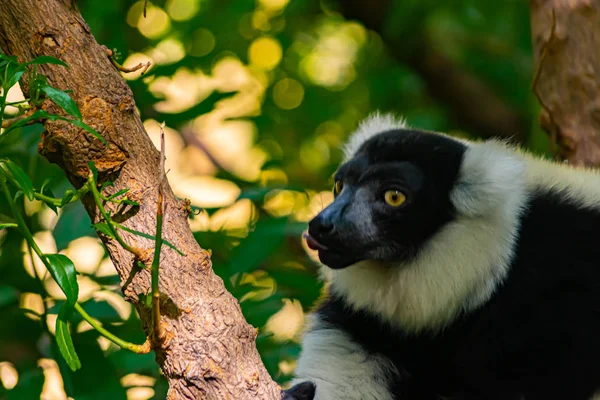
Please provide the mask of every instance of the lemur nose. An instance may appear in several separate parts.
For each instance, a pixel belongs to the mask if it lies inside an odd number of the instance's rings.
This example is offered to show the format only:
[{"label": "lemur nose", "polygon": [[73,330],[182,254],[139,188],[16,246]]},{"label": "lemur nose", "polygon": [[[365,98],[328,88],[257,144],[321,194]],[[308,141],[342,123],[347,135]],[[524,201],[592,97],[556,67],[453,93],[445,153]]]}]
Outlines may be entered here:
[{"label": "lemur nose", "polygon": [[309,224],[309,232],[314,238],[320,239],[325,237],[330,234],[334,231],[334,225],[329,221],[325,220],[322,215],[319,215],[313,219]]}]

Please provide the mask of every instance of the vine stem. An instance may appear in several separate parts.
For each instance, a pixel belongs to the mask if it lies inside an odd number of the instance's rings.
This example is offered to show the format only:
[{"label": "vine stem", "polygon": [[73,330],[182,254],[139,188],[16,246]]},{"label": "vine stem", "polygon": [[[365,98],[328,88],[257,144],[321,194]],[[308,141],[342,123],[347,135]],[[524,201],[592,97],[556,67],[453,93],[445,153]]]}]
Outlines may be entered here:
[{"label": "vine stem", "polygon": [[104,207],[102,197],[97,188],[92,171],[90,174],[88,178],[87,185],[104,220],[107,224],[118,243],[126,250],[133,254],[138,260],[143,260],[143,256],[142,251],[138,248],[130,245],[126,243],[120,235],[115,225],[110,216]]},{"label": "vine stem", "polygon": [[[47,269],[51,269],[47,259],[43,257],[44,253],[37,244],[16,204],[11,195],[4,174],[0,173],[0,185],[4,193],[10,208],[18,224],[18,228],[26,240],[28,244],[38,256],[44,264]],[[98,333],[118,346],[139,354],[150,352],[151,346],[149,339],[144,344],[140,345],[128,342],[121,339],[109,332],[104,328],[83,309],[79,303],[75,303],[75,308],[82,317],[85,320],[98,331]]]},{"label": "vine stem", "polygon": [[160,175],[158,183],[158,194],[156,220],[156,228],[154,256],[151,267],[152,275],[152,303],[153,329],[155,341],[158,342],[161,336],[160,315],[160,301],[159,278],[160,254],[163,240],[162,237],[163,213],[163,195],[162,186],[165,174],[164,170],[165,158],[165,142],[163,125],[161,128],[161,142],[160,163],[159,167]]}]

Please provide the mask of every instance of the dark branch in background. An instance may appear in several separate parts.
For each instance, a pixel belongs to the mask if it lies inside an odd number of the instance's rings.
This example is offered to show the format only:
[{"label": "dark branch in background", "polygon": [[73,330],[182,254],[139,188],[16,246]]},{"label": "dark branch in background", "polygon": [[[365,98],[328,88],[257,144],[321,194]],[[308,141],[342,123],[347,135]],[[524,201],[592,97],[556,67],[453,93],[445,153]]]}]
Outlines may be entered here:
[{"label": "dark branch in background", "polygon": [[386,32],[385,23],[393,2],[389,0],[340,0],[339,4],[343,13],[346,18],[359,20],[368,28],[379,33],[387,45],[392,56],[409,66],[422,77],[426,84],[430,95],[447,106],[462,127],[472,133],[484,137],[497,137],[510,138],[521,142],[525,137],[528,130],[528,123],[517,111],[503,101],[484,83],[457,65],[443,54],[430,46],[423,32],[410,32],[418,37],[411,37],[410,41],[419,43],[408,50],[405,44]]},{"label": "dark branch in background", "polygon": [[538,89],[539,80],[547,57],[549,52],[548,48],[552,42],[556,39],[556,14],[554,9],[552,9],[552,22],[549,36],[547,41],[541,47],[539,59],[532,82],[532,91],[538,100],[545,114],[549,119],[550,124],[547,129],[550,139],[550,145],[551,153],[556,156],[557,148],[557,136],[556,123],[553,119],[552,113],[550,112],[550,108],[545,102]]},{"label": "dark branch in background", "polygon": [[530,0],[531,24],[534,52],[538,69],[535,80],[534,91],[542,107],[539,119],[540,126],[557,142],[559,157],[575,165],[600,166],[600,51],[600,0]]}]

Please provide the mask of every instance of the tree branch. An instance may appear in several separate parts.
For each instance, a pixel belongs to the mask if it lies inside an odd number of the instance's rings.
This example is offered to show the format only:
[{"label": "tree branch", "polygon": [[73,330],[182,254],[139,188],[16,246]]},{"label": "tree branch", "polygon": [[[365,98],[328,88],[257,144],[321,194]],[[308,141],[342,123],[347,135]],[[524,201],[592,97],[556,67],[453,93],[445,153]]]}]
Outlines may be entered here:
[{"label": "tree branch", "polygon": [[[86,123],[101,133],[111,146],[106,148],[98,139],[66,122],[48,120],[39,148],[40,153],[63,168],[69,180],[77,187],[83,186],[89,171],[86,163],[93,161],[98,169],[100,180],[113,179],[115,190],[130,188],[127,196],[141,204],[123,224],[128,228],[151,234],[155,232],[158,191],[160,183],[159,154],[145,132],[139,116],[136,112],[132,92],[106,55],[106,50],[95,41],[88,26],[70,0],[3,0],[0,9],[0,47],[7,55],[17,55],[20,60],[30,60],[40,55],[54,56],[68,63],[70,68],[50,64],[38,66],[38,71],[46,75],[54,87],[71,90]],[[244,321],[238,302],[225,290],[222,280],[213,273],[208,253],[199,247],[190,231],[183,205],[173,194],[165,181],[161,186],[163,191],[165,224],[162,236],[184,252],[185,258],[166,246],[161,252],[160,277],[161,304],[160,309],[161,341],[154,343],[157,362],[170,383],[168,399],[280,399],[280,387],[270,379],[255,346],[256,330]],[[151,275],[149,270],[134,268],[134,256],[109,237],[101,235],[120,277],[125,297],[134,304],[141,318],[147,336],[152,337],[152,312],[139,298],[151,294]],[[123,231],[125,241],[141,249],[153,249],[154,242]],[[99,222],[102,218],[89,192],[82,200],[93,223]],[[44,106],[51,112],[61,112],[48,101]],[[108,202],[106,206],[114,211],[119,206]],[[28,85],[27,81],[21,83],[25,93]]]},{"label": "tree branch", "polygon": [[339,2],[342,12],[347,18],[360,20],[367,27],[379,33],[388,46],[390,53],[398,60],[405,63],[415,70],[426,82],[430,95],[447,106],[460,124],[473,133],[483,137],[502,137],[522,141],[529,127],[524,117],[498,97],[492,90],[476,77],[463,70],[451,60],[430,46],[423,32],[415,31],[410,40],[419,43],[409,48],[385,28],[386,18],[390,11],[393,2],[389,0],[364,1],[360,0],[344,0]]},{"label": "tree branch", "polygon": [[600,0],[531,0],[531,26],[537,70],[533,89],[542,107],[539,120],[541,126],[558,145],[558,156],[575,165],[600,166],[600,51]]}]

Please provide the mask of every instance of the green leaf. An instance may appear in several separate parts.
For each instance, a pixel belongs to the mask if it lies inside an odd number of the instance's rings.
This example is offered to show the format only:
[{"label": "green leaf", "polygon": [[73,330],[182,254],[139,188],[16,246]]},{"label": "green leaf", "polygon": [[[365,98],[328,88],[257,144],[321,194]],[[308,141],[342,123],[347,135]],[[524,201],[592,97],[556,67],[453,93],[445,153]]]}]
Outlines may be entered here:
[{"label": "green leaf", "polygon": [[110,181],[106,181],[108,182],[103,183],[99,191],[101,194],[107,187],[115,185],[114,184],[114,182]]},{"label": "green leaf", "polygon": [[[46,186],[50,181],[51,180],[47,179],[43,182],[41,189],[40,188],[40,193],[49,197],[55,198],[55,197],[52,191],[48,188],[46,188]],[[44,201],[45,204],[58,215],[58,209],[54,203],[50,201]],[[61,204],[62,206],[62,202],[61,200]]]},{"label": "green leaf", "polygon": [[[127,227],[117,223],[118,224],[116,224],[118,228],[141,237],[155,241],[156,237],[152,235],[141,232]],[[186,255],[176,247],[169,242],[163,238],[163,243],[177,252],[182,256]]]},{"label": "green leaf", "polygon": [[108,224],[109,223],[101,222],[102,223],[97,223],[92,226],[99,232],[113,239],[117,239],[116,238],[112,230]]},{"label": "green leaf", "polygon": [[129,190],[129,188],[124,188],[126,189],[122,189],[115,193],[111,195],[106,199],[111,200],[124,194],[128,192]]},{"label": "green leaf", "polygon": [[18,190],[15,194],[12,201],[17,202],[20,197],[23,196],[23,192],[22,190]]},{"label": "green leaf", "polygon": [[14,180],[17,182],[21,189],[30,201],[34,201],[34,196],[33,185],[30,179],[24,171],[16,164],[10,160],[6,159],[7,160],[3,160],[3,163],[11,174]]},{"label": "green leaf", "polygon": [[51,86],[44,86],[40,88],[56,105],[57,105],[65,110],[65,111],[79,120],[81,120],[82,116],[75,101],[65,92],[55,88]]},{"label": "green leaf", "polygon": [[22,65],[29,65],[34,64],[38,65],[43,64],[50,64],[61,65],[66,67],[69,68],[68,64],[67,64],[61,60],[54,57],[48,56],[41,56],[37,57],[33,60],[25,63]]},{"label": "green leaf", "polygon": [[5,130],[1,137],[5,136],[10,132],[16,129],[29,124],[33,121],[39,120],[45,118],[47,118],[49,114],[42,110],[36,110],[29,116],[12,124],[12,125]]},{"label": "green leaf", "polygon": [[14,223],[4,222],[0,222],[0,229],[6,228],[17,227],[18,227],[18,224]]},{"label": "green leaf", "polygon": [[60,254],[45,254],[41,257],[49,263],[49,270],[52,276],[64,292],[67,298],[67,302],[74,306],[77,301],[79,288],[78,286],[75,267],[73,263],[67,256]]},{"label": "green leaf", "polygon": [[59,349],[67,364],[72,371],[75,371],[81,368],[81,363],[74,347],[68,324],[68,320],[73,310],[72,306],[67,301],[63,305],[56,321],[55,338]]},{"label": "green leaf", "polygon": [[66,119],[64,120],[68,121],[74,125],[85,130],[89,132],[102,142],[106,147],[110,147],[108,143],[101,134],[86,124],[81,120],[72,120]]},{"label": "green leaf", "polygon": [[139,202],[131,200],[127,198],[125,198],[121,200],[120,199],[121,203],[123,203],[132,206],[140,206]]},{"label": "green leaf", "polygon": [[8,80],[5,86],[6,91],[7,90],[9,89],[17,83],[22,76],[24,72],[25,71],[19,70],[21,71],[16,71]]}]

